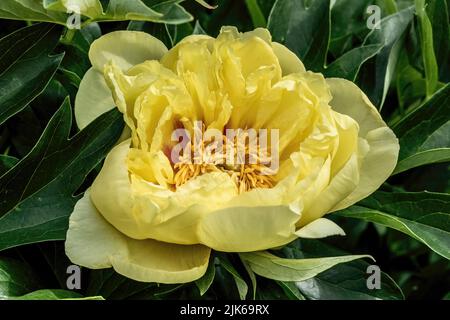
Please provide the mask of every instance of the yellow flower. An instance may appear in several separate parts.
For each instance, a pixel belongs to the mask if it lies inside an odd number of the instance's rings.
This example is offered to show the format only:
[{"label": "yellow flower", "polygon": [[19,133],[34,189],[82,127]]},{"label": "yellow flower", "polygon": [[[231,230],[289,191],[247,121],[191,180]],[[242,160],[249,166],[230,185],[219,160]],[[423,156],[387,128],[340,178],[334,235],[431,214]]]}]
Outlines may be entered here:
[{"label": "yellow flower", "polygon": [[[316,238],[345,233],[335,223],[322,217],[327,213],[348,207],[372,193],[389,177],[396,164],[399,148],[397,139],[363,92],[351,82],[341,79],[326,79],[320,74],[306,71],[301,61],[283,45],[271,41],[271,34],[265,28],[242,34],[232,27],[224,27],[217,38],[195,35],[186,38],[169,51],[159,40],[145,33],[127,31],[111,32],[92,43],[89,55],[93,66],[84,76],[76,99],[75,114],[79,127],[83,128],[100,114],[116,106],[123,113],[127,127],[122,140],[109,154],[98,177],[75,207],[67,234],[66,253],[74,263],[91,268],[113,267],[118,272],[130,278],[147,282],[178,283],[192,281],[202,276],[207,268],[211,249],[229,252],[249,252],[282,246],[298,237]],[[247,164],[229,165],[218,162],[194,164],[173,161],[170,154],[177,142],[172,139],[173,130],[181,128],[195,134],[194,123],[202,122],[201,130],[254,129],[279,130],[277,155],[279,169],[263,175],[264,166]]]}]

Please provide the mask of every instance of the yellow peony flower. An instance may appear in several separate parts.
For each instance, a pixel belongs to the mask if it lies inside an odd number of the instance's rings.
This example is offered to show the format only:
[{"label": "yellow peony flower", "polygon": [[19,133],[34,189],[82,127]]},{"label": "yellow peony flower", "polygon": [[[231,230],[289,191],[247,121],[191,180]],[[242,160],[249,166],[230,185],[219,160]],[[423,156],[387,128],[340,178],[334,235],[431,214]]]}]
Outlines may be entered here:
[{"label": "yellow peony flower", "polygon": [[[306,71],[301,61],[283,45],[271,41],[271,35],[265,28],[242,34],[232,27],[224,27],[217,38],[200,35],[189,36],[169,51],[159,40],[145,33],[126,31],[109,33],[92,43],[89,56],[93,66],[84,76],[76,99],[75,114],[79,128],[83,128],[99,115],[116,106],[123,114],[127,126],[122,141],[108,154],[100,174],[72,212],[66,243],[66,253],[74,263],[94,269],[112,267],[118,272],[132,279],[149,282],[178,283],[193,281],[205,274],[211,249],[229,252],[249,252],[282,246],[299,237],[316,238],[344,234],[343,230],[330,220],[323,218],[325,214],[348,207],[372,193],[390,176],[396,164],[399,148],[397,139],[363,92],[351,82],[341,79],[325,79],[321,74]],[[277,170],[263,173],[267,166],[255,164],[228,165],[215,160],[207,164],[196,164],[173,161],[170,153],[177,143],[172,137],[174,130],[182,128],[195,135],[195,122],[202,122],[201,132],[211,129],[224,133],[227,129],[257,129],[278,130],[277,154],[270,153],[280,161]]]}]

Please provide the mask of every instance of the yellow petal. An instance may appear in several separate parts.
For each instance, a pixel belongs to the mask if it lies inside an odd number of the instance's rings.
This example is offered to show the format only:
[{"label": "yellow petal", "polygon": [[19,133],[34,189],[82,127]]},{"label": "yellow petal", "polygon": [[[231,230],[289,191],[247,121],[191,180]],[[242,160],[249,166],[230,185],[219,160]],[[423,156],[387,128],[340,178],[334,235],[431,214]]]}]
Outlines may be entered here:
[{"label": "yellow petal", "polygon": [[332,221],[328,219],[322,218],[318,218],[320,219],[315,220],[303,227],[296,231],[296,235],[301,238],[308,238],[312,239],[317,238],[322,238],[335,235],[346,235],[342,228]]},{"label": "yellow petal", "polygon": [[116,31],[107,34],[94,41],[91,46],[89,53],[89,58],[94,68],[102,73],[104,66],[112,60],[117,65],[123,70],[128,69],[133,66],[142,63],[147,60],[160,60],[167,51],[167,49],[161,41],[147,33],[135,31]]},{"label": "yellow petal", "polygon": [[218,251],[233,252],[245,252],[256,251],[281,246],[295,239],[295,225],[300,216],[287,206],[243,207],[233,207],[216,211],[207,215],[202,219],[198,229],[199,237],[202,243]]},{"label": "yellow petal", "polygon": [[102,114],[114,108],[115,106],[111,93],[104,79],[103,74],[97,71],[93,68],[90,68],[85,74],[80,84],[75,101],[75,108],[74,110],[76,122],[80,130],[84,128],[95,119]]},{"label": "yellow petal", "polygon": [[349,81],[342,79],[331,78],[326,80],[332,93],[333,99],[330,104],[334,110],[340,113],[345,114],[357,121],[360,129],[359,136],[367,142],[369,149],[368,153],[361,159],[362,163],[360,169],[360,179],[359,183],[354,191],[332,209],[333,211],[345,208],[368,196],[380,187],[383,182],[391,175],[397,163],[399,148],[398,140],[390,128],[385,124],[377,110],[366,96],[356,85]]},{"label": "yellow petal", "polygon": [[191,35],[182,39],[177,45],[172,48],[162,57],[161,61],[162,65],[176,73],[177,68],[177,64],[179,56],[179,51],[185,44],[192,43],[200,43],[198,44],[206,43],[208,44],[213,42],[215,38],[205,35]]},{"label": "yellow petal", "polygon": [[82,199],[78,201],[70,218],[69,229],[67,233],[65,249],[67,255],[73,263],[93,269],[113,267],[119,273],[129,278],[142,282],[179,283],[191,282],[201,277],[206,271],[209,259],[210,249],[201,245],[184,246],[160,242],[151,239],[143,240],[136,240],[126,237],[106,221],[91,202],[88,190]]},{"label": "yellow petal", "polygon": [[281,67],[283,76],[285,76],[294,73],[300,73],[307,72],[303,64],[299,58],[295,54],[282,44],[276,42],[272,42],[272,47],[276,56],[277,56]]},{"label": "yellow petal", "polygon": [[102,214],[105,219],[123,233],[130,237],[137,239],[145,239],[147,234],[142,228],[140,221],[144,220],[148,221],[152,219],[156,213],[156,208],[149,208],[138,215],[134,213],[135,202],[132,191],[130,182],[129,173],[126,162],[130,144],[130,140],[127,140],[112,149],[106,158],[102,169],[92,185],[91,190],[91,198],[95,206]]},{"label": "yellow petal", "polygon": [[299,226],[304,226],[313,221],[320,218],[327,213],[341,201],[350,195],[354,191],[358,184],[360,179],[358,157],[357,153],[354,153],[345,165],[331,180],[329,184],[317,197],[313,205],[305,209],[299,222]]}]

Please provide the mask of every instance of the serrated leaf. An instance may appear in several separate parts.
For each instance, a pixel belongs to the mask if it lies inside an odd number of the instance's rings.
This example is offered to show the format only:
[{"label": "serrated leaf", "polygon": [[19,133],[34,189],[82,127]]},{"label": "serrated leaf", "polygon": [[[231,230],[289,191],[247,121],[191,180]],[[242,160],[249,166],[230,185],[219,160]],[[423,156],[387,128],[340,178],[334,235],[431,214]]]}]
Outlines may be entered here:
[{"label": "serrated leaf", "polygon": [[277,0],[274,5],[268,20],[268,28],[271,32],[274,41],[284,44],[302,60],[307,69],[315,71],[322,71],[325,66],[330,36],[330,0],[320,0],[310,1],[308,7],[305,0],[291,1]]},{"label": "serrated leaf", "polygon": [[73,196],[88,174],[105,156],[118,139],[123,129],[123,121],[120,113],[115,109],[101,116],[84,130],[67,141],[72,124],[72,111],[67,98],[61,107],[52,118],[38,142],[31,152],[12,169],[0,178],[0,250],[24,244],[52,240],[63,240],[68,226],[68,218],[76,202],[81,196]]},{"label": "serrated leaf", "polygon": [[362,258],[371,258],[367,255],[353,255],[333,257],[316,258],[306,259],[287,259],[279,257],[267,252],[252,252],[248,253],[240,253],[241,259],[245,260],[256,274],[266,278],[281,281],[301,281],[309,279],[326,270],[338,264],[347,262]]},{"label": "serrated leaf", "polygon": [[61,33],[61,29],[55,25],[41,24],[23,28],[1,39],[0,40],[0,124],[24,108],[42,92],[46,88],[61,62],[64,55],[62,54],[51,56],[49,55],[58,42]]},{"label": "serrated leaf", "polygon": [[450,195],[437,193],[423,192],[416,193],[386,192],[376,192],[376,193],[362,201],[358,204],[337,213],[342,216],[360,219],[377,223],[397,230],[404,233],[425,244],[431,249],[445,258],[450,259]]},{"label": "serrated leaf", "polygon": [[400,147],[399,161],[393,174],[396,174],[422,165],[446,161],[450,161],[450,84],[449,84],[434,94],[432,98],[393,126],[393,130],[399,138],[401,149]]}]

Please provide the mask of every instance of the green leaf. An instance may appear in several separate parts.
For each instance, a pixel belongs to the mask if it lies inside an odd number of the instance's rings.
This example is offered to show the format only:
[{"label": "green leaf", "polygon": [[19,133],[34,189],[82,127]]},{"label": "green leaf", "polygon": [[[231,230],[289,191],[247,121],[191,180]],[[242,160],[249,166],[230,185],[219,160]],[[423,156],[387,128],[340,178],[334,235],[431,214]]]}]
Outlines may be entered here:
[{"label": "green leaf", "polygon": [[18,160],[17,158],[5,155],[0,155],[0,177],[9,170],[16,164],[17,164]]},{"label": "green leaf", "polygon": [[39,24],[23,28],[1,39],[0,40],[0,124],[24,108],[42,92],[46,88],[61,62],[64,55],[62,54],[51,56],[49,55],[58,42],[61,33],[61,29],[53,25],[43,24]]},{"label": "green leaf", "polygon": [[279,257],[267,252],[252,252],[248,253],[240,253],[241,259],[245,260],[253,271],[260,276],[271,279],[282,281],[301,281],[309,279],[326,270],[340,263],[348,262],[357,259],[369,257],[368,255],[355,255],[332,257],[305,259],[287,259]]},{"label": "green leaf", "polygon": [[430,98],[432,96],[436,89],[438,81],[438,68],[434,51],[433,40],[433,31],[431,23],[425,10],[425,0],[415,0],[416,13],[418,17],[419,23],[420,38],[423,62],[425,71],[426,87],[427,98]]},{"label": "green leaf", "polygon": [[310,3],[309,7],[306,6],[306,0],[293,1],[277,0],[274,5],[268,20],[268,28],[272,34],[273,40],[281,43],[285,45],[298,56],[309,70],[318,71],[322,71],[325,65],[328,49],[330,34],[330,0],[316,0]]},{"label": "green leaf", "polygon": [[155,23],[142,21],[130,21],[127,27],[127,30],[142,31],[150,34],[162,41],[166,46],[167,48],[171,48],[173,45],[173,40],[170,33],[168,29],[168,25],[164,24]]},{"label": "green leaf", "polygon": [[350,51],[357,43],[361,44],[364,38],[370,30],[367,27],[367,22],[366,9],[368,5],[373,3],[373,0],[339,0],[341,1],[336,1],[332,7],[331,14],[331,29],[330,52],[336,57],[340,57],[346,52]]},{"label": "green leaf", "polygon": [[199,279],[195,281],[195,283],[198,288],[200,292],[201,297],[202,296],[207,292],[214,280],[215,274],[215,265],[212,257],[211,257],[205,274]]},{"label": "green leaf", "polygon": [[194,26],[194,28],[192,34],[199,35],[207,35],[206,31],[203,29],[199,21],[197,20]]},{"label": "green leaf", "polygon": [[25,20],[47,22],[56,23],[60,24],[65,25],[67,20],[67,15],[64,13],[48,10],[44,8],[41,1],[31,0],[0,0],[0,18],[6,19],[21,20]]},{"label": "green leaf", "polygon": [[238,290],[239,294],[241,300],[245,300],[246,297],[248,292],[248,286],[241,276],[226,257],[224,256],[219,256],[216,258],[219,264],[233,277]]},{"label": "green leaf", "polygon": [[76,292],[72,291],[65,290],[59,289],[41,289],[21,296],[13,297],[8,298],[11,300],[105,300],[100,296],[88,297],[84,297],[80,294]]},{"label": "green leaf", "polygon": [[102,15],[103,9],[101,2],[98,0],[85,0],[81,1],[75,0],[44,0],[43,3],[44,8],[48,10],[64,12],[64,13],[73,12],[79,13],[87,17],[92,18]]},{"label": "green leaf", "polygon": [[209,4],[204,0],[194,0],[198,3],[206,8],[210,9],[214,9],[217,8],[217,5],[215,6]]},{"label": "green leaf", "polygon": [[409,64],[406,51],[407,50],[403,49],[399,61],[396,83],[397,92],[397,96],[399,101],[399,109],[404,113],[405,106],[411,106],[415,103],[420,102],[426,95],[425,89],[426,85],[422,75],[416,68]]},{"label": "green leaf", "polygon": [[256,299],[257,289],[257,282],[255,273],[251,270],[250,266],[248,265],[246,261],[241,259],[241,261],[244,267],[248,274],[252,284],[252,297],[254,301]]},{"label": "green leaf", "polygon": [[4,258],[0,258],[0,299],[9,297],[14,296],[18,296],[34,290],[38,289],[39,287],[36,274],[32,272],[29,266],[19,261],[2,257]]},{"label": "green leaf", "polygon": [[[368,289],[366,280],[368,279],[367,268],[370,264],[362,260],[356,260],[346,263],[337,265],[319,274],[311,279],[296,283],[297,288],[309,299],[334,300],[367,300],[380,299],[391,300],[404,299],[403,293],[399,287],[388,274],[381,272],[380,281],[380,289],[374,290]],[[342,255],[347,253],[324,243],[318,240],[311,240],[301,239],[292,243],[282,251],[291,251],[290,258],[314,258],[320,255]]]},{"label": "green leaf", "polygon": [[346,53],[329,65],[327,67],[324,71],[324,75],[327,77],[333,77],[344,78],[353,82],[354,82],[361,67],[364,62],[378,54],[382,48],[382,45],[374,44],[355,48]]},{"label": "green leaf", "polygon": [[432,98],[393,126],[393,129],[399,139],[401,148],[400,147],[399,161],[393,174],[396,174],[422,165],[447,161],[450,161],[450,84],[449,84],[434,94]]},{"label": "green leaf", "polygon": [[397,61],[400,48],[402,44],[402,37],[413,18],[414,8],[410,7],[399,12],[393,15],[388,16],[382,19],[380,23],[380,29],[373,29],[367,36],[364,41],[362,46],[374,45],[382,45],[383,47],[377,55],[373,58],[364,63],[360,70],[357,82],[373,103],[381,109],[388,91],[392,77]]},{"label": "green leaf", "polygon": [[80,197],[73,195],[85,179],[87,175],[105,156],[118,139],[123,129],[123,121],[120,113],[115,109],[101,116],[84,130],[67,141],[72,124],[72,111],[67,99],[52,118],[38,142],[31,152],[12,169],[0,178],[0,250],[24,244],[52,240],[63,240],[68,226],[68,218],[75,204]]},{"label": "green leaf", "polygon": [[341,211],[338,214],[342,216],[360,219],[377,223],[402,232],[425,244],[431,249],[445,258],[450,259],[450,195],[437,193],[423,192],[416,193],[386,192],[378,192],[356,205]]},{"label": "green leaf", "polygon": [[114,21],[127,20],[148,21],[171,24],[179,24],[188,22],[193,20],[192,15],[187,12],[182,6],[178,4],[182,0],[174,0],[159,2],[155,2],[154,6],[147,6],[142,0],[111,0],[104,15],[95,18],[96,21]]},{"label": "green leaf", "polygon": [[288,299],[295,300],[305,300],[305,298],[297,287],[295,282],[276,281],[278,285],[282,288],[288,298]]},{"label": "green leaf", "polygon": [[444,82],[450,82],[450,29],[449,6],[450,3],[445,0],[431,0],[427,2],[426,11],[428,16],[431,21],[432,27],[434,51],[439,69],[439,79]]},{"label": "green leaf", "polygon": [[[99,270],[89,270],[88,285],[86,292],[86,295],[91,296],[101,296],[107,299],[115,300],[132,298],[146,291],[150,291],[152,296],[155,292],[155,289],[159,287],[154,283],[145,283],[132,280],[125,277],[117,273],[112,269],[103,269]],[[150,297],[150,294],[146,295]]]}]

